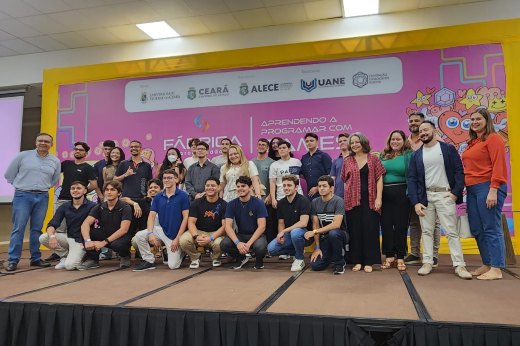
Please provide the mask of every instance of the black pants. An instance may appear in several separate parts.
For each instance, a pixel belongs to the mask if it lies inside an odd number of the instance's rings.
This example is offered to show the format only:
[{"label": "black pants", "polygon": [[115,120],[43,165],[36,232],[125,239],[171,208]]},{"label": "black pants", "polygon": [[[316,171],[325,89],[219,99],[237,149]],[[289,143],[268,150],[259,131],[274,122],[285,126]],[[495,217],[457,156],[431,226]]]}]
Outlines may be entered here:
[{"label": "black pants", "polygon": [[[250,250],[256,254],[256,257],[264,258],[267,252],[267,242],[266,238],[263,233],[251,246]],[[233,242],[229,237],[226,237],[221,241],[220,246],[221,250],[236,259],[242,256]],[[252,235],[248,235],[236,233],[238,239],[242,242],[246,243],[251,239]]]},{"label": "black pants", "polygon": [[[119,238],[113,241],[108,245],[106,247],[111,249],[116,252],[122,257],[130,256],[130,252],[132,235],[128,233]],[[90,232],[90,239],[93,241],[102,241],[112,235],[102,228],[97,228],[91,227]],[[99,251],[95,250],[87,250],[86,253],[87,258],[98,261],[99,257]]]},{"label": "black pants", "polygon": [[406,182],[402,184],[395,184],[385,185],[383,189],[382,200],[381,219],[382,241],[382,253],[387,257],[392,257],[397,256],[398,259],[404,259],[407,248],[407,235],[410,211],[410,204],[406,193],[407,187]]},{"label": "black pants", "polygon": [[346,246],[349,242],[349,234],[341,229],[334,229],[329,231],[327,235],[324,238],[320,239],[320,246],[322,253],[322,257],[318,257],[314,262],[311,262],[311,269],[314,271],[319,271],[328,267],[331,263],[335,265],[345,265]]},{"label": "black pants", "polygon": [[347,222],[350,238],[349,250],[352,264],[370,265],[381,264],[380,241],[379,234],[380,226],[379,228],[380,217],[379,213],[371,209],[369,205],[367,196],[361,198],[361,204],[346,212]]},{"label": "black pants", "polygon": [[266,229],[264,233],[266,237],[268,243],[269,243],[274,239],[275,239],[278,233],[278,226],[277,209],[275,209],[270,205],[266,205],[268,216],[266,222]]}]

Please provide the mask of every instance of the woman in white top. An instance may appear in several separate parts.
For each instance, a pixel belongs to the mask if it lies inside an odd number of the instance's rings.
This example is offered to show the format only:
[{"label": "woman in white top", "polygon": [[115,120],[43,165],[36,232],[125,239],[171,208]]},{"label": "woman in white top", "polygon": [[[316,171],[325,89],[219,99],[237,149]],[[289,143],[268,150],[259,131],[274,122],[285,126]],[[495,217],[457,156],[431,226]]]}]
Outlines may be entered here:
[{"label": "woman in white top", "polygon": [[261,198],[259,174],[255,164],[247,160],[241,148],[236,145],[231,145],[229,150],[227,163],[221,167],[221,188],[220,193],[222,198],[227,202],[239,197],[236,190],[236,180],[241,176],[247,176],[252,179],[255,198]]}]

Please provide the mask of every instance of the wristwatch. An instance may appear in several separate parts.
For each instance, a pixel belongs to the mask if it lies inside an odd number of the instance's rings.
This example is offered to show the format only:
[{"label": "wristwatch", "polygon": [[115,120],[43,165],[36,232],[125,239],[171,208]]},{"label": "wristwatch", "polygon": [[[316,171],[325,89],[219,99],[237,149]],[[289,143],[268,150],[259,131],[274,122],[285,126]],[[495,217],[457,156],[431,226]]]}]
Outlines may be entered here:
[{"label": "wristwatch", "polygon": [[199,235],[196,235],[194,236],[193,237],[194,242]]},{"label": "wristwatch", "polygon": [[56,238],[56,235],[52,234],[54,235],[50,235],[49,237],[50,239],[55,238]]},{"label": "wristwatch", "polygon": [[108,239],[107,237],[104,241],[108,244],[106,245],[109,245],[111,243]]},{"label": "wristwatch", "polygon": [[317,233],[317,230],[315,229],[314,228],[313,232],[316,236]]},{"label": "wristwatch", "polygon": [[133,206],[137,206],[138,204],[139,203],[135,202],[134,201]]}]

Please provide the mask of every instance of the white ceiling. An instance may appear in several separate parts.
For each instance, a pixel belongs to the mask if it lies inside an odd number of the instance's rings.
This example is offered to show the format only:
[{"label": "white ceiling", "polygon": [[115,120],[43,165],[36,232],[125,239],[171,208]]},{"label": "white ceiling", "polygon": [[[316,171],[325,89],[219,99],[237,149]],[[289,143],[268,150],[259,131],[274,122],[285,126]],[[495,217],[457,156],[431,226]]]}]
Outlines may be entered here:
[{"label": "white ceiling", "polygon": [[[182,36],[197,35],[215,32],[230,31],[343,17],[341,0],[0,0],[0,57],[16,55],[137,41],[151,40],[134,24],[164,20]],[[462,4],[489,0],[380,0],[380,13],[386,13],[404,11],[422,8]]]}]

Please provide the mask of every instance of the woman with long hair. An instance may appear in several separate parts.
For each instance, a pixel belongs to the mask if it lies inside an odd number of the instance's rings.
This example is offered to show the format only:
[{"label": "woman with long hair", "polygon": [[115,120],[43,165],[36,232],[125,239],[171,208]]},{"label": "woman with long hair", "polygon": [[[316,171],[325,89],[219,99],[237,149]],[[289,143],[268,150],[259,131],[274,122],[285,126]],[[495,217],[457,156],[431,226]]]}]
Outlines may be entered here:
[{"label": "woman with long hair", "polygon": [[272,138],[269,144],[269,147],[268,156],[272,159],[276,161],[280,159],[280,156],[278,152],[278,145],[283,139],[279,137],[275,137],[273,138]]},{"label": "woman with long hair", "polygon": [[174,167],[175,172],[176,171],[179,176],[179,180],[177,185],[177,189],[178,188],[183,191],[186,192],[185,183],[185,178],[187,171],[187,170],[183,163],[178,161]]},{"label": "woman with long hair", "polygon": [[254,196],[261,199],[261,195],[259,175],[256,165],[252,162],[247,160],[241,148],[237,145],[231,145],[228,152],[228,159],[226,164],[221,167],[221,174],[220,178],[221,184],[221,189],[220,193],[222,198],[227,202],[239,197],[236,188],[236,180],[241,176],[245,176],[250,177],[253,183]]},{"label": "woman with long hair", "polygon": [[411,209],[407,194],[407,180],[410,157],[413,152],[407,137],[403,131],[399,130],[394,130],[390,134],[386,142],[386,146],[379,156],[386,171],[386,173],[383,178],[383,186],[381,216],[382,246],[382,252],[385,258],[382,269],[387,269],[395,265],[395,258],[397,258],[397,268],[403,272],[406,268],[404,261],[407,249],[407,235],[410,211]]},{"label": "woman with long hair", "polygon": [[348,147],[350,154],[344,161],[340,178],[345,182],[345,204],[347,223],[350,236],[350,248],[351,260],[355,265],[352,270],[358,272],[364,264],[364,271],[368,273],[373,271],[373,265],[381,263],[379,232],[379,225],[382,201],[383,177],[386,171],[378,156],[370,154],[370,146],[368,138],[359,132],[350,135],[348,142]]},{"label": "woman with long hair", "polygon": [[119,163],[125,160],[125,155],[123,150],[119,147],[114,147],[110,152],[108,160],[106,166],[102,169],[103,178],[105,182],[113,180]]},{"label": "woman with long hair", "polygon": [[[168,149],[162,162],[159,166],[156,172],[156,178],[162,181],[162,177],[163,173],[165,170],[174,168],[178,163],[182,163],[182,157],[180,151],[176,148],[172,147]],[[184,176],[183,175],[182,180],[179,176],[179,181],[183,180]]]},{"label": "woman with long hair", "polygon": [[507,181],[508,177],[506,161],[506,154],[504,141],[496,132],[490,112],[484,108],[479,108],[470,116],[470,124],[468,145],[462,155],[467,193],[467,210],[470,229],[476,240],[483,263],[481,267],[469,273],[481,280],[493,280],[502,278],[501,268],[505,268],[505,248],[501,225],[501,218],[502,210],[507,193]]}]

